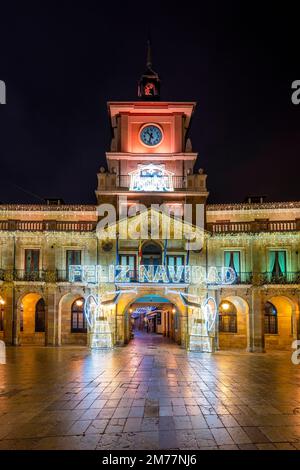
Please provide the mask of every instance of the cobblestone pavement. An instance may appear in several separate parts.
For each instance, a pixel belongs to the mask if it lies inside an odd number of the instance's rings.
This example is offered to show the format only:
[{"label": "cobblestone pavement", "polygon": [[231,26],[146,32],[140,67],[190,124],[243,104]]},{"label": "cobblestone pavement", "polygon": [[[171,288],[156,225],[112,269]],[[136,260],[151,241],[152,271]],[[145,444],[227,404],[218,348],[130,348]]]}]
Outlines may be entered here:
[{"label": "cobblestone pavement", "polygon": [[72,347],[52,348],[31,347],[7,348],[7,365],[0,365],[0,449],[279,449],[300,449],[300,366],[292,365],[289,353],[282,352],[263,354],[219,352],[215,354],[188,353],[166,339],[155,335],[140,335],[126,347],[104,352]]}]

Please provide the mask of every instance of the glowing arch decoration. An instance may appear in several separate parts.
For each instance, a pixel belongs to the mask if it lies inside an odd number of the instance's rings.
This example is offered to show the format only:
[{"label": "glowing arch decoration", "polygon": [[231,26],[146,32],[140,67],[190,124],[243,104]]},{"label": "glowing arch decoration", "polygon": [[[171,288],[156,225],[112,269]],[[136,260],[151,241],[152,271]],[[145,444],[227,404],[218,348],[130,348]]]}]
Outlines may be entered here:
[{"label": "glowing arch decoration", "polygon": [[105,349],[112,348],[112,334],[107,315],[105,311],[105,305],[111,305],[116,303],[120,295],[131,293],[138,293],[135,289],[110,292],[105,293],[115,296],[113,302],[109,301],[108,303],[104,301],[101,294],[96,295],[90,294],[86,297],[84,304],[84,313],[89,330],[89,344],[92,349]]},{"label": "glowing arch decoration", "polygon": [[213,352],[213,345],[215,334],[215,327],[217,316],[217,311],[218,311],[215,299],[213,297],[209,297],[201,301],[200,297],[196,295],[170,289],[165,289],[166,294],[177,294],[181,299],[185,306],[191,309],[192,311],[191,319],[189,321],[190,325],[189,330],[189,343],[188,347],[190,351],[209,352]]},{"label": "glowing arch decoration", "polygon": [[86,297],[84,308],[84,312],[87,323],[89,327],[90,345],[91,349],[106,349],[112,347],[112,338],[110,326],[107,318],[103,309],[102,300],[102,295],[95,296],[91,294]]},{"label": "glowing arch decoration", "polygon": [[215,299],[213,297],[209,297],[203,302],[202,307],[202,309],[204,312],[205,319],[207,331],[208,331],[208,334],[212,332],[213,332],[215,326],[217,315],[217,307]]},{"label": "glowing arch decoration", "polygon": [[142,164],[138,165],[138,169],[131,172],[129,172],[130,180],[130,191],[147,191],[154,192],[152,191],[167,192],[174,191],[173,184],[173,173],[166,170],[164,165],[149,163],[151,164]]}]

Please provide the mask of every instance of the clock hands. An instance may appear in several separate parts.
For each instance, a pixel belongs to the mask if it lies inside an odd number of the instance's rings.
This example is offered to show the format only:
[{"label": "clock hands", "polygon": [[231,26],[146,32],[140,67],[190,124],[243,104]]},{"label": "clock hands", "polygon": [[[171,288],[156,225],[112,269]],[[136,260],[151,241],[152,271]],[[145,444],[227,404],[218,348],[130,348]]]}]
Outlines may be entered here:
[{"label": "clock hands", "polygon": [[153,138],[153,133],[148,130],[147,131],[146,133],[150,136],[149,137],[148,141],[150,144]]},{"label": "clock hands", "polygon": [[145,127],[141,135],[141,137],[145,144],[149,146],[153,146],[159,144],[161,140],[162,134],[161,136],[161,131],[155,126],[148,126],[146,127]]}]

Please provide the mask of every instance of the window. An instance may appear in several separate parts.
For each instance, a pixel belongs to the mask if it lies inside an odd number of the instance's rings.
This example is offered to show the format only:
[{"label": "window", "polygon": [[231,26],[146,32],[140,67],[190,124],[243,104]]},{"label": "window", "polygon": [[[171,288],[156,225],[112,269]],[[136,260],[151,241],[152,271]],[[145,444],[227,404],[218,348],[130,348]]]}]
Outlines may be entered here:
[{"label": "window", "polygon": [[24,267],[25,273],[25,279],[29,280],[33,280],[38,279],[39,271],[39,264],[40,250],[38,249],[25,249],[25,260],[24,258],[25,263]]},{"label": "window", "polygon": [[125,255],[121,254],[120,257],[120,265],[123,266],[129,266],[130,269],[128,274],[130,278],[131,279],[135,279],[136,275],[136,256],[134,255]]},{"label": "window", "polygon": [[237,311],[235,307],[231,302],[227,301],[223,301],[220,305],[219,310],[219,332],[230,333],[237,333]]},{"label": "window", "polygon": [[[67,250],[66,253],[66,266],[67,278],[69,279],[70,272],[69,271],[70,266],[81,265],[81,250]],[[81,275],[80,273],[76,273],[75,272],[73,281],[76,282],[81,282]]]},{"label": "window", "polygon": [[162,257],[162,249],[160,245],[156,243],[152,242],[146,242],[142,247],[142,264],[147,266],[152,265],[156,266],[161,265]]},{"label": "window", "polygon": [[169,273],[172,278],[172,273],[175,273],[176,278],[176,282],[183,282],[184,275],[184,271],[182,269],[182,274],[178,268],[181,266],[184,266],[184,256],[182,255],[167,255],[167,265],[169,269]]},{"label": "window", "polygon": [[36,304],[35,311],[35,332],[45,332],[45,304],[44,299],[41,298]]},{"label": "window", "polygon": [[85,333],[87,332],[86,321],[84,313],[84,298],[77,298],[73,303],[71,307],[71,332],[74,333]]},{"label": "window", "polygon": [[265,334],[278,334],[278,323],[277,310],[273,304],[269,302],[266,302],[265,308],[264,321],[264,330]]},{"label": "window", "polygon": [[282,250],[271,250],[269,254],[269,272],[271,275],[271,277],[281,277],[285,275],[286,273],[286,251]]},{"label": "window", "polygon": [[231,268],[235,271],[236,275],[240,275],[240,251],[225,251],[224,254],[224,261],[225,267],[229,267]]}]

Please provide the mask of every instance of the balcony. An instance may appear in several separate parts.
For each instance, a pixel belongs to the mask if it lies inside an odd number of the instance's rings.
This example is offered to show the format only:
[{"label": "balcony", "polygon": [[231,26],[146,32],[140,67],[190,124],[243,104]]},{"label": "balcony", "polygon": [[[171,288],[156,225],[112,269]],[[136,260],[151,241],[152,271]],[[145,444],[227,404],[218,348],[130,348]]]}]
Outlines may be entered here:
[{"label": "balcony", "polygon": [[73,277],[72,281],[71,281],[71,277],[69,271],[67,270],[56,270],[56,282],[77,282],[82,282],[82,277],[83,279],[82,273],[75,273],[73,276]]},{"label": "balcony", "polygon": [[31,271],[21,270],[14,270],[13,275],[13,277],[15,281],[38,282],[44,282],[46,278],[46,271],[44,270]]},{"label": "balcony", "polygon": [[46,221],[47,220],[34,221],[8,220],[6,221],[0,221],[0,231],[5,231],[38,232],[48,231],[69,232],[93,232],[96,228],[96,222],[59,221],[52,220]]},{"label": "balcony", "polygon": [[[168,178],[170,182],[170,186],[174,191],[187,190],[188,187],[187,182],[187,177],[181,176],[172,176]],[[130,189],[132,180],[130,175],[118,175],[116,178],[116,185],[118,189],[124,190],[128,190]],[[145,180],[149,179],[149,177],[145,177]],[[166,177],[161,177],[164,178]]]},{"label": "balcony", "polygon": [[279,285],[288,284],[300,284],[300,272],[287,272],[283,274],[279,275],[274,274],[270,272],[265,272],[267,273],[262,273],[258,276],[260,276],[261,284],[275,284]]},{"label": "balcony", "polygon": [[296,220],[292,221],[259,221],[255,221],[241,222],[225,222],[207,223],[207,230],[213,234],[236,233],[245,232],[243,233],[252,232],[289,232],[299,230],[299,224]]}]

